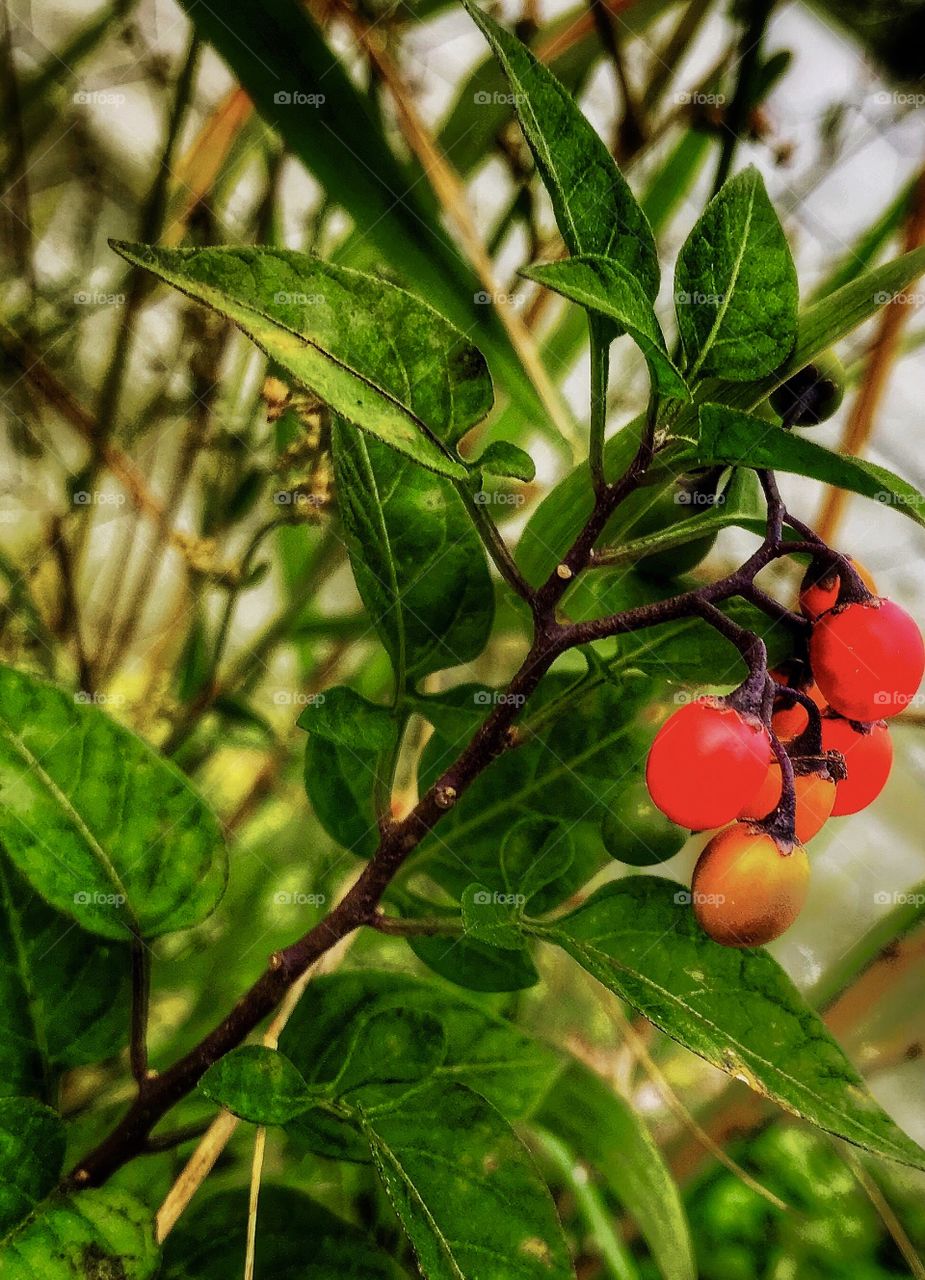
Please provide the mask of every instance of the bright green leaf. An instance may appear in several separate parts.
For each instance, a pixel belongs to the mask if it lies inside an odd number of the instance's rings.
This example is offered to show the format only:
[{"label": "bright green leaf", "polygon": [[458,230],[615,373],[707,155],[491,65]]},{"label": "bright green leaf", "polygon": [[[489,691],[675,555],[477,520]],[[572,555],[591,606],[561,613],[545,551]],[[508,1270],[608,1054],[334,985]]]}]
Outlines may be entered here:
[{"label": "bright green leaf", "polygon": [[486,474],[502,478],[516,479],[526,483],[532,482],[535,476],[535,464],[531,456],[518,446],[506,441],[492,441],[471,465]]},{"label": "bright green leaf", "polygon": [[854,1067],[774,959],[765,950],[739,950],[715,944],[699,927],[689,905],[690,893],[671,881],[649,876],[639,876],[603,887],[574,912],[537,932],[564,949],[596,978],[679,1043],[794,1114],[872,1152],[925,1169],[925,1152],[899,1129],[874,1100]]},{"label": "bright green leaf", "polygon": [[395,738],[395,721],[390,709],[373,703],[354,690],[345,686],[335,686],[315,695],[299,716],[297,723],[299,727],[327,742],[355,750],[376,752],[391,749]]},{"label": "bright green leaf", "polygon": [[660,1151],[644,1123],[630,1103],[577,1061],[568,1068],[537,1116],[537,1121],[561,1138],[606,1181],[606,1185],[638,1225],[665,1280],[695,1280],[696,1272],[692,1246],[680,1194]]},{"label": "bright green leaf", "polygon": [[584,307],[591,314],[613,321],[635,341],[647,361],[655,388],[664,396],[688,400],[690,395],[687,385],[668,354],[665,342],[651,303],[637,280],[617,262],[598,255],[588,254],[550,263],[533,265],[520,273]]},{"label": "bright green leaf", "polygon": [[467,468],[453,456],[452,446],[490,410],[493,398],[490,378],[482,355],[453,326],[425,303],[389,282],[293,251],[267,248],[161,249],[113,241],[113,247],[126,258],[234,321],[259,347],[343,418],[424,466],[449,477],[464,478]]},{"label": "bright green leaf", "polygon": [[492,947],[516,951],[523,950],[526,942],[514,918],[518,894],[502,894],[486,889],[483,885],[473,884],[464,889],[461,901],[463,923],[467,936]]},{"label": "bright green leaf", "polygon": [[737,381],[752,381],[772,371],[791,355],[797,334],[798,288],[794,263],[782,228],[757,170],[750,167],[727,182],[709,204],[680,251],[675,274],[675,300],[679,329],[686,355],[689,382],[698,376],[713,374]]},{"label": "bright green leaf", "polygon": [[660,273],[654,238],[647,220],[607,148],[570,95],[549,70],[516,38],[470,0],[463,0],[468,11],[487,39],[504,71],[513,92],[515,110],[550,198],[562,236],[571,254],[598,254],[615,260],[637,280],[646,296],[653,300],[658,292]]},{"label": "bright green leaf", "polygon": [[700,406],[700,436],[695,448],[697,460],[707,463],[728,463],[757,468],[768,468],[799,474],[867,497],[900,511],[920,525],[925,525],[925,497],[913,486],[887,469],[857,457],[835,453],[807,437],[768,423],[763,419],[718,405],[708,404]]},{"label": "bright green leaf", "polygon": [[104,1188],[81,1192],[72,1196],[53,1195],[39,1205],[35,1211],[0,1241],[0,1275],[6,1280],[110,1280],[150,1280],[158,1273],[159,1257],[154,1238],[153,1216],[150,1210],[132,1195],[120,1190]]},{"label": "bright green leaf", "polygon": [[226,855],[218,822],[179,770],[102,711],[57,687],[3,666],[0,670],[0,837],[9,856],[33,887],[54,906],[77,920],[85,928],[104,937],[123,939],[135,933],[151,937],[197,924],[210,913],[225,890]]}]

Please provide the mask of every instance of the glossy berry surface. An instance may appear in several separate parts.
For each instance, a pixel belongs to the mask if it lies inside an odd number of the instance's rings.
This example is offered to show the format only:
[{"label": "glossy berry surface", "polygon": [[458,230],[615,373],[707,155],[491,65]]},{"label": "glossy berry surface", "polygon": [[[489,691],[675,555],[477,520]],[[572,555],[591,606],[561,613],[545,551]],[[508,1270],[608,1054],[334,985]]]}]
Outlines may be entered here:
[{"label": "glossy berry surface", "polygon": [[747,717],[717,700],[698,699],[672,714],[656,735],[647,759],[646,782],[653,804],[675,823],[692,831],[723,825],[734,819],[748,797],[756,792],[766,774],[771,754],[769,736],[757,718]]},{"label": "glossy berry surface", "polygon": [[[791,706],[780,706],[773,714],[771,723],[773,731],[782,742],[789,742],[800,735],[808,726],[809,716],[805,707],[795,701]],[[827,704],[817,685],[813,682],[806,688],[802,690],[822,711],[826,708]]]},{"label": "glossy berry surface", "polygon": [[908,613],[892,601],[883,599],[849,604],[824,615],[814,627],[810,641],[810,660],[818,686],[831,707],[841,715],[854,721],[867,722],[896,715],[905,708],[918,689],[925,671],[925,645],[917,625]]},{"label": "glossy berry surface", "polygon": [[[797,774],[794,780],[796,806],[795,819],[795,833],[799,841],[805,844],[819,832],[832,813],[836,797],[836,784],[827,776],[817,773]],[[775,760],[771,762],[764,781],[756,794],[740,813],[739,818],[757,820],[765,818],[779,805],[782,793],[781,768]]]},{"label": "glossy berry surface", "polygon": [[836,716],[824,716],[822,723],[822,741],[824,750],[838,750],[845,758],[847,777],[837,783],[832,816],[843,816],[859,812],[875,800],[887,782],[893,762],[893,749],[888,726],[881,721],[866,727],[869,732],[859,732],[846,720]]},{"label": "glossy berry surface", "polygon": [[809,867],[808,857],[801,845],[794,845],[792,852],[784,852],[771,836],[747,824],[737,823],[711,839],[696,864],[692,882],[693,909],[700,925],[711,938],[724,945],[736,947],[760,946],[780,936],[793,924],[804,905],[808,889]]}]

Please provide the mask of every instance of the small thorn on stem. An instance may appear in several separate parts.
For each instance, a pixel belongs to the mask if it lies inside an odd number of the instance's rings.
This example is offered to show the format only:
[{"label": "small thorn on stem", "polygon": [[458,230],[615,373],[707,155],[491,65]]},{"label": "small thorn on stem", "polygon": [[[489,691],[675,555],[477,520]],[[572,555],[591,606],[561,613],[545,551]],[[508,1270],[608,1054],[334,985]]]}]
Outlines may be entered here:
[{"label": "small thorn on stem", "polygon": [[435,788],[434,799],[437,806],[441,809],[446,810],[450,808],[455,804],[458,794],[456,788],[448,784],[438,784]]}]

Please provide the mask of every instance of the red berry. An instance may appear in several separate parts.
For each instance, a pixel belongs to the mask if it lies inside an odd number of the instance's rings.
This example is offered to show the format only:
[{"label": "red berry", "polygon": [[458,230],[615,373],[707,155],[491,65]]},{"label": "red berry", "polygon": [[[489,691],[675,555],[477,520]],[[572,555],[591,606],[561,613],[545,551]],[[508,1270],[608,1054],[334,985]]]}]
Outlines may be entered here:
[{"label": "red berry", "polygon": [[692,882],[692,896],[695,915],[702,928],[716,941],[726,946],[747,947],[762,945],[778,937],[793,924],[805,902],[809,877],[809,859],[801,845],[794,845],[792,851],[785,850],[768,834],[747,824],[737,823],[709,840],[696,865]]},{"label": "red berry", "polygon": [[810,641],[810,661],[818,686],[832,708],[848,719],[864,723],[898,714],[916,693],[925,670],[925,645],[915,621],[900,606],[888,600],[876,598],[866,602],[849,603],[824,615],[814,627]]},{"label": "red berry", "polygon": [[756,792],[766,773],[770,758],[770,742],[765,728],[756,717],[747,716],[718,700],[701,698],[679,709],[662,726],[651,745],[646,768],[646,781],[653,803],[678,825],[696,831],[726,824],[734,818],[748,797]]},{"label": "red berry", "polygon": [[[814,621],[837,604],[841,581],[840,576],[836,569],[830,565],[821,567],[811,564],[802,581],[799,598],[800,609],[807,618]],[[872,576],[860,562],[850,560],[853,567],[872,594],[877,595],[877,588]]]},{"label": "red berry", "polygon": [[[836,797],[836,785],[826,774],[811,772],[795,776],[794,783],[796,804],[795,833],[798,840],[804,845],[817,834],[831,815]],[[739,813],[739,818],[758,820],[766,818],[777,806],[781,799],[782,791],[781,773],[779,765],[775,759],[770,765],[764,781],[758,791]]]},{"label": "red berry", "polygon": [[847,770],[847,777],[837,783],[832,816],[843,816],[855,813],[867,807],[881,792],[890,774],[893,758],[892,743],[887,725],[882,721],[863,726],[861,732],[846,720],[836,715],[825,715],[822,721],[822,742],[824,750],[837,750],[844,756]]}]

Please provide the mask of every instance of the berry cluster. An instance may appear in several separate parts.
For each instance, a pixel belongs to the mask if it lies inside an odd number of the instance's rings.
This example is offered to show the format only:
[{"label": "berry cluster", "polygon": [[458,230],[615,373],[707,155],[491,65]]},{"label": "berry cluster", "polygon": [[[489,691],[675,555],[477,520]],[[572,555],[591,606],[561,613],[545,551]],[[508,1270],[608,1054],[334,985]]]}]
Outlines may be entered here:
[{"label": "berry cluster", "polygon": [[675,823],[696,832],[720,827],[701,853],[692,878],[693,909],[702,927],[715,941],[735,947],[759,946],[781,935],[796,919],[808,893],[809,863],[804,846],[830,818],[852,814],[872,803],[886,783],[892,763],[892,746],[886,720],[901,711],[915,695],[925,671],[925,645],[913,619],[896,604],[879,596],[868,574],[843,556],[812,563],[800,591],[800,608],[811,625],[805,654],[766,676],[760,700],[754,697],[754,677],[727,697],[701,697],[674,712],[659,730],[647,756],[646,781],[653,804]]}]

